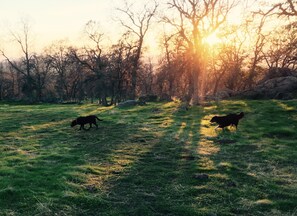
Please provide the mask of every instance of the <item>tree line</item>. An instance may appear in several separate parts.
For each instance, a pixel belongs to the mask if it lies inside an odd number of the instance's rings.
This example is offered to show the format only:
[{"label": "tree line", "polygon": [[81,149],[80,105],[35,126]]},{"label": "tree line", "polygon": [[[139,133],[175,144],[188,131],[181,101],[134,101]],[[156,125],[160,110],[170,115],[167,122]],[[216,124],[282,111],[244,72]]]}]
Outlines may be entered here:
[{"label": "tree line", "polygon": [[[146,6],[139,12],[133,11],[131,6],[117,9],[127,19],[119,19],[120,23],[126,30],[117,42],[107,46],[104,42],[104,34],[98,28],[98,23],[90,20],[85,26],[85,32],[89,40],[88,46],[78,47],[71,46],[63,41],[56,42],[39,54],[31,52],[29,23],[23,23],[23,29],[18,33],[11,33],[22,52],[22,57],[12,60],[2,49],[0,52],[4,59],[0,64],[0,100],[25,100],[31,102],[61,102],[68,101],[97,100],[104,105],[112,105],[128,99],[135,99],[144,95],[154,95],[166,100],[175,97],[185,101],[197,104],[208,95],[214,95],[223,90],[227,90],[236,92],[253,88],[269,71],[285,69],[295,73],[297,61],[297,21],[296,2],[291,0],[270,5],[246,15],[243,22],[239,24],[231,24],[227,22],[227,18],[235,7],[238,6],[239,1],[209,0],[172,0],[166,3],[168,9],[175,16],[161,15],[158,11],[159,6],[157,2]],[[161,54],[157,64],[143,57],[147,32],[151,30],[152,22],[160,23],[169,29],[159,34]],[[206,38],[215,33],[221,41],[216,43],[207,43]],[[283,20],[283,25],[269,30],[269,26],[273,20]]]}]

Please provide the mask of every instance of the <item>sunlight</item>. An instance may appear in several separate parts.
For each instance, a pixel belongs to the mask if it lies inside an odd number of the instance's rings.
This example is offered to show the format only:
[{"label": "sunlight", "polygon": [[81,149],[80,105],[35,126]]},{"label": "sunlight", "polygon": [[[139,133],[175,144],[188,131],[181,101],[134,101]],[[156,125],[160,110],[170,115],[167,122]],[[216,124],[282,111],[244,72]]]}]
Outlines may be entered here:
[{"label": "sunlight", "polygon": [[279,101],[276,101],[277,105],[283,109],[287,111],[294,111],[295,109],[295,107],[293,107]]},{"label": "sunlight", "polygon": [[207,116],[201,120],[201,126],[200,131],[201,135],[202,135],[207,138],[215,137],[217,135],[215,129],[214,131],[214,126],[213,128],[210,124],[211,115]]},{"label": "sunlight", "polygon": [[54,128],[59,125],[64,124],[66,124],[71,121],[67,119],[68,120],[55,121],[47,123],[38,124],[29,126],[22,126],[23,129],[28,129],[34,131],[42,130],[43,129]]},{"label": "sunlight", "polygon": [[214,46],[222,42],[222,40],[218,37],[217,36],[216,32],[213,33],[209,35],[203,39],[203,43],[208,45],[210,46]]},{"label": "sunlight", "polygon": [[178,138],[183,132],[187,125],[187,123],[186,122],[182,122],[180,127],[176,135],[175,136],[177,140]]},{"label": "sunlight", "polygon": [[204,141],[199,142],[199,149],[198,147],[197,152],[199,155],[203,155],[206,156],[213,155],[219,152],[220,150],[220,148],[216,145],[212,142],[214,141],[206,140],[202,140]]},{"label": "sunlight", "polygon": [[[115,178],[116,179],[125,177],[125,174],[129,173],[132,166],[136,164],[142,157],[152,151],[152,149],[157,143],[158,145],[158,140],[154,141],[150,141],[150,144],[145,146],[137,144],[137,141],[132,147],[130,143],[123,143],[118,146],[119,148],[113,150],[108,156],[111,161],[100,163],[96,163],[78,166],[84,173],[81,177],[86,180],[83,183],[85,188],[90,191],[97,190],[104,191],[108,191],[112,185],[110,183],[111,179]],[[76,184],[71,182],[69,183]]]},{"label": "sunlight", "polygon": [[207,116],[200,120],[202,121],[201,122],[200,133],[201,135],[199,143],[197,150],[197,154],[203,157],[204,162],[199,161],[201,162],[200,166],[203,167],[210,169],[214,169],[215,167],[214,162],[208,157],[216,154],[220,151],[220,147],[213,142],[212,138],[216,136],[216,134],[213,127],[210,127],[210,116]]}]

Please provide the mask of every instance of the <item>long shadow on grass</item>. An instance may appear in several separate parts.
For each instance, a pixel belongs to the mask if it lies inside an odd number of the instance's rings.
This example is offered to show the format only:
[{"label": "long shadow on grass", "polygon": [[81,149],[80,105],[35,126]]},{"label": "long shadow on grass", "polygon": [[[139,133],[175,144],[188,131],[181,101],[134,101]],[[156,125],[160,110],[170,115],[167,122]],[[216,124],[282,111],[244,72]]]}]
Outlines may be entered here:
[{"label": "long shadow on grass", "polygon": [[[178,112],[174,106],[165,106],[155,113],[150,112],[141,125],[137,125],[138,129],[134,128],[132,133],[126,135],[136,138],[131,140],[126,144],[131,148],[129,152],[124,152],[125,149],[114,149],[112,154],[111,161],[119,163],[119,156],[128,157],[135,156],[130,164],[128,161],[125,168],[121,170],[117,169],[115,165],[110,164],[115,170],[110,173],[110,177],[103,183],[106,187],[105,192],[102,197],[105,204],[99,206],[93,205],[91,210],[91,204],[81,203],[81,208],[89,208],[89,214],[95,214],[99,211],[109,215],[164,215],[168,214],[175,215],[189,215],[198,214],[199,210],[196,206],[196,198],[202,190],[195,188],[198,185],[202,186],[207,183],[208,179],[200,179],[196,174],[202,174],[206,170],[198,168],[206,157],[202,158],[196,151],[199,146],[201,121],[203,115],[202,109],[196,108],[190,113],[184,111]],[[124,154],[120,154],[114,150],[122,152]],[[205,146],[204,153],[208,152]],[[116,147],[122,147],[121,144]]]},{"label": "long shadow on grass", "polygon": [[[258,177],[258,173],[253,173],[253,166],[262,166],[266,163],[260,158],[264,154],[258,151],[259,147],[249,141],[257,139],[250,130],[255,121],[246,120],[241,123],[239,132],[214,133],[208,122],[211,114],[216,113],[221,108],[215,106],[210,109],[195,107],[188,111],[179,111],[174,103],[164,104],[158,104],[151,106],[121,110],[115,109],[110,110],[103,116],[106,121],[102,122],[98,130],[92,129],[88,131],[75,131],[63,122],[56,125],[40,124],[35,139],[38,155],[29,155],[30,151],[24,152],[23,158],[11,158],[8,165],[9,169],[0,177],[5,188],[0,191],[2,199],[1,205],[7,214],[13,212],[21,214],[63,215],[172,215],[249,214],[250,210],[260,211],[270,209],[272,204],[264,205],[258,205],[257,200],[269,201],[270,195],[275,196],[268,189],[273,184],[267,184],[267,179]],[[254,115],[253,110],[254,103],[250,103],[244,106],[240,103],[233,105],[227,105],[223,112],[229,112],[228,107],[232,110],[242,109],[250,112],[250,116]],[[56,127],[48,134],[48,127]]]},{"label": "long shadow on grass", "polygon": [[[168,115],[169,110],[164,109],[164,112],[151,118],[161,120],[157,125],[162,133],[153,144],[149,144],[148,152],[142,154],[136,162],[128,169],[109,179],[110,188],[106,199],[109,204],[109,208],[103,210],[109,214],[136,215],[174,215],[243,214],[260,214],[265,213],[270,214],[272,210],[284,213],[293,213],[296,199],[294,192],[296,188],[288,183],[295,178],[285,182],[283,177],[280,183],[274,183],[280,179],[270,179],[270,172],[276,172],[275,169],[280,168],[274,160],[280,158],[269,149],[270,154],[266,154],[267,149],[263,149],[260,142],[262,137],[254,134],[258,133],[262,135],[261,129],[262,124],[258,121],[265,120],[263,116],[259,115],[259,111],[264,109],[263,104],[269,104],[266,113],[275,106],[268,102],[256,106],[254,102],[231,102],[226,103],[223,108],[224,113],[243,111],[247,113],[246,119],[241,122],[238,131],[213,132],[208,123],[210,119],[209,114],[223,109],[219,107],[206,111],[198,108],[188,112],[172,112],[172,115]],[[289,175],[288,171],[297,172],[292,169],[285,169],[284,174]],[[294,162],[284,159],[286,163],[294,164]],[[255,114],[260,118],[253,120]],[[273,143],[268,141],[268,145],[272,147]],[[276,137],[281,136],[282,132],[279,132]],[[150,118],[148,124],[153,123]],[[286,113],[279,116],[285,117]],[[271,156],[276,158],[270,160]]]},{"label": "long shadow on grass", "polygon": [[[179,111],[176,105],[171,103],[165,105],[154,114],[149,110],[144,110],[144,122],[129,125],[131,131],[125,132],[127,126],[118,130],[129,139],[122,138],[117,145],[111,145],[98,166],[84,167],[89,169],[85,190],[90,200],[80,199],[79,209],[87,209],[87,213],[91,215],[100,212],[107,215],[176,215],[235,214],[246,213],[246,211],[236,208],[231,204],[238,204],[239,199],[246,190],[238,189],[245,185],[254,185],[258,181],[253,177],[248,175],[237,163],[240,159],[231,157],[236,153],[228,146],[224,146],[229,139],[218,137],[209,126],[209,113],[204,111],[202,107],[195,107],[188,111]],[[110,132],[115,129],[111,125]],[[114,138],[120,135],[115,133]],[[97,198],[100,193],[100,199]]]}]

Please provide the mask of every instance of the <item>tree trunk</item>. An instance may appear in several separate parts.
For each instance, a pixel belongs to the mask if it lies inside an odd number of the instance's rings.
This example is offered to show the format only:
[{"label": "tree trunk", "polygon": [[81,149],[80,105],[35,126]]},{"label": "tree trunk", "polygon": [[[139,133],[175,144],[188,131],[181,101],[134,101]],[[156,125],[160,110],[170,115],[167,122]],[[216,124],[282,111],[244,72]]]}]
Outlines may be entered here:
[{"label": "tree trunk", "polygon": [[142,46],[143,42],[143,38],[141,38],[138,45],[137,51],[134,62],[132,72],[132,81],[131,98],[129,99],[135,100],[136,96],[137,79],[138,75],[137,73],[139,68],[139,64],[141,53]]}]

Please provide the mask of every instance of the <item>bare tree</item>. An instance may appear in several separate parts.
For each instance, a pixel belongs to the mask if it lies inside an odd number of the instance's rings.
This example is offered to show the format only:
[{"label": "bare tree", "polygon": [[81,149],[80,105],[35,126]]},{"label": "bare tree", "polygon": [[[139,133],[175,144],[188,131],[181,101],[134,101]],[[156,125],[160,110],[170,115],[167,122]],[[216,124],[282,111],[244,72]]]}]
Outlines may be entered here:
[{"label": "bare tree", "polygon": [[7,99],[12,100],[10,99],[15,99],[16,95],[15,92],[16,80],[15,82],[16,76],[16,75],[15,71],[12,71],[10,66],[6,61],[5,63],[4,61],[0,63],[0,100]]},{"label": "bare tree", "polygon": [[85,32],[91,44],[88,46],[86,46],[82,49],[78,50],[72,49],[72,55],[81,66],[85,73],[88,73],[88,76],[85,81],[86,82],[93,87],[90,92],[97,92],[95,96],[99,96],[100,101],[104,106],[109,105],[107,99],[109,90],[106,85],[108,81],[107,76],[106,69],[108,65],[107,63],[108,59],[106,55],[107,54],[103,54],[102,43],[103,38],[104,40],[104,34],[100,32],[99,26],[97,22],[91,20],[86,24],[85,28]]},{"label": "bare tree", "polygon": [[22,59],[21,64],[17,64],[17,63],[7,56],[3,50],[0,50],[0,51],[2,55],[7,61],[11,66],[16,71],[23,76],[25,81],[23,85],[23,92],[31,102],[31,99],[32,101],[34,96],[33,93],[35,89],[35,81],[33,76],[34,62],[34,58],[35,54],[31,52],[30,47],[30,28],[28,23],[24,21],[22,23],[22,29],[21,33],[19,33],[11,31],[11,34],[14,40],[19,46],[21,50],[23,55]]},{"label": "bare tree", "polygon": [[242,24],[237,25],[224,25],[216,32],[218,37],[221,38],[220,42],[213,44],[206,44],[208,51],[205,55],[206,61],[205,65],[208,75],[208,79],[204,81],[206,84],[205,91],[208,96],[212,95],[215,96],[221,91],[228,92],[239,90],[242,83],[243,71],[242,69],[244,60],[247,56],[245,46],[248,36],[247,32],[245,31],[246,25]]},{"label": "bare tree", "polygon": [[112,95],[111,95],[113,103],[117,104],[123,100],[127,99],[131,86],[131,75],[130,71],[132,70],[133,66],[133,60],[135,53],[134,48],[131,44],[127,43],[127,38],[130,35],[124,34],[122,38],[118,42],[118,43],[112,46],[109,55],[109,63],[108,70],[110,74],[111,83]]},{"label": "bare tree", "polygon": [[46,49],[46,55],[49,60],[50,64],[50,66],[54,74],[55,90],[60,101],[61,100],[68,100],[70,99],[70,95],[69,78],[71,76],[70,65],[71,63],[69,57],[69,48],[65,43],[65,41],[60,41],[56,42]]},{"label": "bare tree", "polygon": [[[257,70],[258,69],[260,64],[264,59],[263,51],[265,46],[267,43],[267,38],[270,33],[269,31],[265,31],[265,25],[268,19],[274,15],[272,12],[276,8],[272,8],[267,11],[264,11],[260,10],[256,12],[253,12],[251,20],[250,20],[246,24],[246,31],[252,36],[250,37],[255,39],[251,42],[252,46],[252,51],[251,60],[247,77],[245,84],[245,88],[251,89],[254,84],[255,84],[256,78],[259,74]],[[250,24],[250,22],[255,22],[256,26]]]},{"label": "bare tree", "polygon": [[162,41],[162,46],[164,50],[163,55],[159,62],[158,72],[156,75],[155,83],[157,91],[161,99],[170,100],[173,96],[185,101],[189,101],[192,93],[189,91],[192,80],[189,75],[189,65],[191,65],[191,60],[190,55],[188,51],[184,45],[184,41],[178,34],[174,34],[170,35],[164,34]]},{"label": "bare tree", "polygon": [[39,55],[38,57],[37,55],[33,57],[34,59],[34,75],[33,73],[35,88],[36,92],[36,96],[35,96],[38,101],[42,101],[44,97],[44,91],[46,88],[47,82],[49,81],[48,78],[49,74],[50,76],[51,68],[51,59],[46,56]]},{"label": "bare tree", "polygon": [[297,2],[294,0],[285,0],[285,2],[281,3],[275,5],[274,8],[279,8],[280,11],[278,13],[279,15],[292,16],[297,16]]},{"label": "bare tree", "polygon": [[144,10],[139,13],[137,13],[133,12],[131,8],[132,6],[127,4],[127,1],[126,4],[126,8],[122,9],[118,8],[118,10],[124,14],[129,19],[125,22],[122,18],[120,21],[122,25],[123,26],[131,33],[135,36],[137,37],[136,46],[136,52],[133,61],[133,67],[131,72],[132,76],[132,86],[131,99],[135,99],[136,95],[136,89],[137,83],[138,73],[143,46],[144,40],[147,33],[149,29],[151,22],[151,21],[157,10],[158,6],[157,2],[155,1],[153,6],[149,8],[147,3],[144,6]]},{"label": "bare tree", "polygon": [[278,30],[274,32],[274,34],[269,36],[267,39],[269,43],[269,47],[267,49],[263,54],[265,58],[265,60],[269,69],[274,68],[289,68],[293,70],[297,70],[297,61],[296,57],[297,53],[297,23],[295,22],[282,27]]},{"label": "bare tree", "polygon": [[192,94],[191,99],[194,104],[198,104],[201,99],[203,98],[205,93],[204,86],[205,69],[203,65],[204,61],[203,57],[204,53],[203,38],[211,34],[221,26],[226,20],[227,16],[232,8],[235,6],[235,1],[229,2],[230,1],[214,0],[206,0],[202,1],[196,0],[172,0],[169,4],[170,7],[176,10],[179,14],[179,22],[176,21],[167,17],[163,19],[172,25],[176,28],[179,35],[186,42],[187,48],[191,54],[191,71],[192,83],[190,87]]},{"label": "bare tree", "polygon": [[153,83],[153,73],[154,71],[152,62],[150,62],[142,66],[139,72],[140,76],[139,80],[140,86],[139,84],[140,92],[141,94],[145,96],[146,95],[153,95],[152,87]]}]

